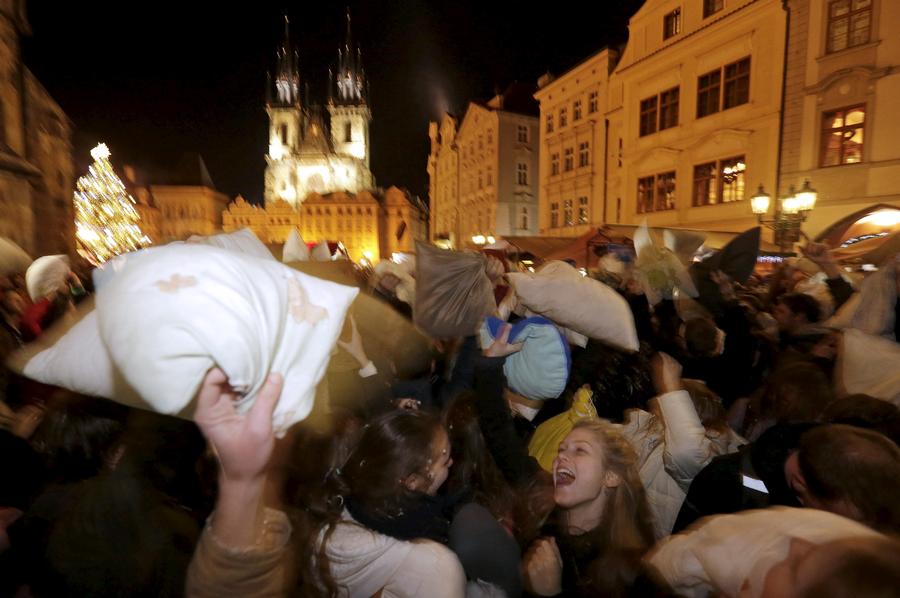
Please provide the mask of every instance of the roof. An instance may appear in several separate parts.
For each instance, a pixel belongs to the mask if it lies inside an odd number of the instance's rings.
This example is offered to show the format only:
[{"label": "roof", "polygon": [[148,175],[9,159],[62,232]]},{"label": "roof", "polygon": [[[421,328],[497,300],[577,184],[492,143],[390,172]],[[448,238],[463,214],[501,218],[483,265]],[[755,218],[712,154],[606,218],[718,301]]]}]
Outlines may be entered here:
[{"label": "roof", "polygon": [[[539,104],[534,97],[536,86],[534,83],[522,83],[515,81],[508,86],[503,92],[486,102],[475,102],[479,105],[488,109],[521,114],[538,117],[540,113]],[[498,98],[502,101],[500,104],[495,103]]]},{"label": "roof", "polygon": [[201,186],[216,189],[202,157],[198,152],[184,153],[177,166],[172,173],[165,177],[164,185],[181,186]]}]

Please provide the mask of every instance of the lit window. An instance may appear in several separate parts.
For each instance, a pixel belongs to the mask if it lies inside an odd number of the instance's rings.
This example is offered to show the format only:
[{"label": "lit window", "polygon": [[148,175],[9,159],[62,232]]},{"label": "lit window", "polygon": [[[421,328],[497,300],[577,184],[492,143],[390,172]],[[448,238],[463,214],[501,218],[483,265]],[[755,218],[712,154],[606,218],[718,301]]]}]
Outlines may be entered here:
[{"label": "lit window", "polygon": [[587,224],[589,219],[588,214],[588,199],[585,195],[579,198],[578,207],[578,224]]},{"label": "lit window", "polygon": [[865,106],[856,106],[825,113],[823,119],[821,162],[821,166],[832,166],[862,162],[865,115]]}]

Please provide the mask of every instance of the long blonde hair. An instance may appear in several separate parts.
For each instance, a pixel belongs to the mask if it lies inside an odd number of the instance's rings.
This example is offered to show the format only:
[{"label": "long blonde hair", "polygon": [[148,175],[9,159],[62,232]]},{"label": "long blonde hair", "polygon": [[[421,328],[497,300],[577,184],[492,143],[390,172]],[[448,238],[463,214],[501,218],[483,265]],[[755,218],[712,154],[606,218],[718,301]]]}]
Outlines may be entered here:
[{"label": "long blonde hair", "polygon": [[642,552],[651,546],[654,541],[653,519],[647,501],[645,489],[638,473],[637,456],[633,448],[617,426],[601,420],[586,420],[576,423],[573,429],[584,429],[590,431],[601,442],[603,467],[620,477],[620,484],[605,490],[608,494],[600,524],[591,533],[601,534],[595,537],[604,546],[611,549]]}]

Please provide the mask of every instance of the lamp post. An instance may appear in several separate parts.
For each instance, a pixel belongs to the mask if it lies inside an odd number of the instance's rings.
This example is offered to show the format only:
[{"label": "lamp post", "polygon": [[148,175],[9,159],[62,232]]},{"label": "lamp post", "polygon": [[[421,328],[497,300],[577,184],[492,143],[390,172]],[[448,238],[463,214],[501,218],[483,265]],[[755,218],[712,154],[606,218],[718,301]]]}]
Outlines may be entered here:
[{"label": "lamp post", "polygon": [[815,206],[817,198],[817,193],[810,185],[808,178],[798,192],[791,185],[787,196],[781,198],[779,204],[776,208],[773,218],[766,218],[771,202],[771,197],[760,184],[757,192],[751,199],[751,209],[757,217],[759,223],[773,230],[775,234],[775,241],[782,253],[786,253],[792,244],[800,240],[802,233],[801,228],[806,219],[808,214]]}]

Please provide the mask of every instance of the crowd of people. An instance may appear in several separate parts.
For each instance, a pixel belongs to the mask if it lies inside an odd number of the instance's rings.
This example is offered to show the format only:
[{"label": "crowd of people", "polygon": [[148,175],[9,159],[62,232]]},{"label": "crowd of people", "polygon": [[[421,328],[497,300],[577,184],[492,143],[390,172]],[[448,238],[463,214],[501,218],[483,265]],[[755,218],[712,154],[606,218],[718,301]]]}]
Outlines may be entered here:
[{"label": "crowd of people", "polygon": [[[601,269],[582,274],[627,307],[625,320],[637,343],[590,333],[517,295],[516,277],[541,277],[519,269],[500,249],[478,254],[446,252],[440,257],[476,264],[477,284],[488,283],[489,310],[482,309],[483,291],[445,265],[440,268],[452,287],[434,296],[421,267],[391,263],[354,273],[362,290],[343,323],[309,416],[284,431],[272,425],[288,372],[269,371],[248,409],[223,367],[209,368],[193,399],[190,421],[33,381],[14,368],[4,371],[0,421],[0,595],[23,598],[61,596],[335,596],[348,597],[567,596],[900,597],[900,396],[871,383],[871,395],[850,379],[847,330],[884,342],[900,340],[900,255],[863,280],[851,280],[823,244],[808,244],[802,260],[787,260],[771,273],[737,277],[720,260],[692,272],[700,297],[695,302],[657,280],[651,289],[633,261],[601,260]],[[92,292],[91,277],[74,273],[66,257],[47,256],[38,275],[12,274],[2,280],[3,360],[52,335],[54,323],[87,308]],[[456,336],[436,335],[427,318],[456,323]],[[606,306],[569,298],[602,323]],[[876,362],[883,350],[865,342],[874,354],[853,359]],[[558,275],[574,267],[544,264]]]}]

